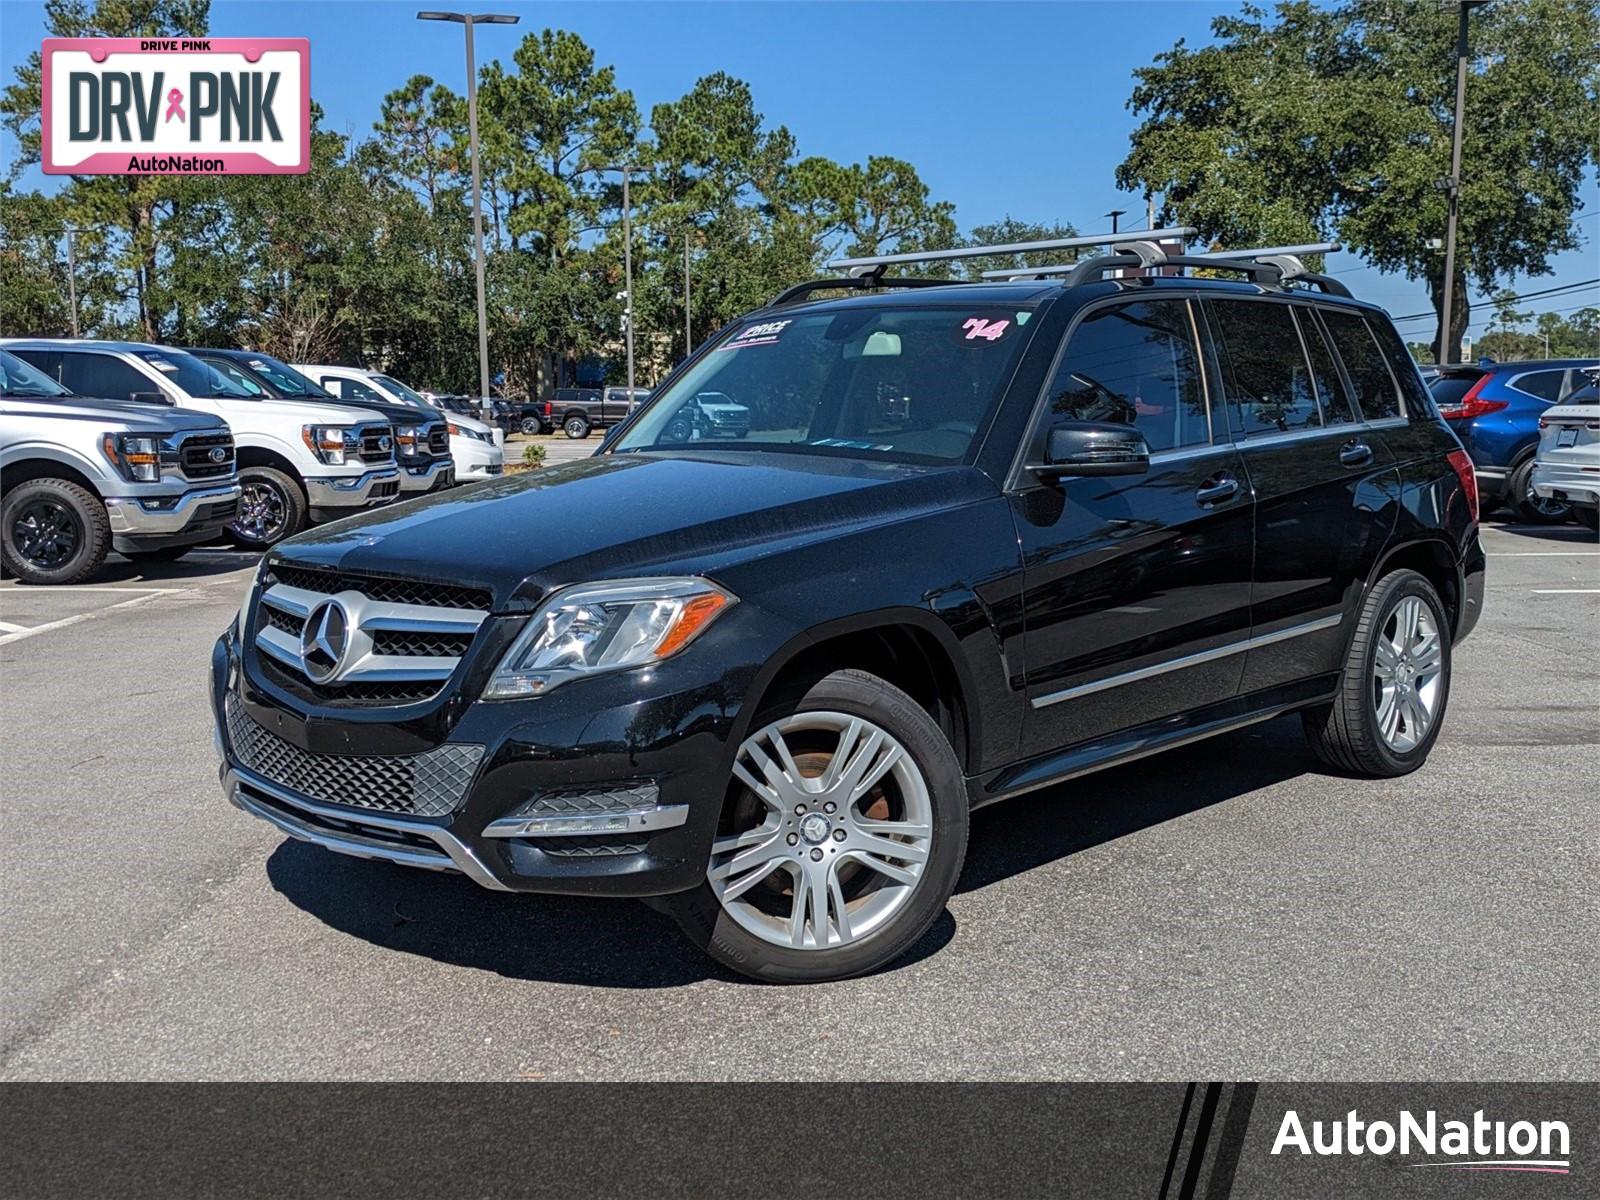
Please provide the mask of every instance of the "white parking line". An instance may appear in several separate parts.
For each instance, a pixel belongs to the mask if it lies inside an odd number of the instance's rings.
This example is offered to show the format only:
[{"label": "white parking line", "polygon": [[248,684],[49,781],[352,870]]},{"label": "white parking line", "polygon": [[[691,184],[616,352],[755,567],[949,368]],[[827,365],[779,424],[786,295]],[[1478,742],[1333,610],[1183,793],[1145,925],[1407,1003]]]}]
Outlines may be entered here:
[{"label": "white parking line", "polygon": [[0,621],[0,633],[15,633],[24,631],[29,627],[13,624],[8,622]]},{"label": "white parking line", "polygon": [[1486,552],[1488,557],[1600,557],[1600,551],[1564,551],[1562,552]]},{"label": "white parking line", "polygon": [[0,637],[0,646],[6,645],[57,629],[96,619],[109,613],[147,603],[179,589],[164,589],[146,593],[92,612],[79,614],[15,632],[8,632]]},{"label": "white parking line", "polygon": [[80,594],[93,594],[97,592],[130,593],[143,593],[185,590],[180,588],[99,586],[57,586],[20,585],[0,590],[0,594],[13,591],[21,595],[38,592],[72,592]]},{"label": "white parking line", "polygon": [[1600,595],[1600,589],[1532,589],[1532,594],[1557,594]]}]

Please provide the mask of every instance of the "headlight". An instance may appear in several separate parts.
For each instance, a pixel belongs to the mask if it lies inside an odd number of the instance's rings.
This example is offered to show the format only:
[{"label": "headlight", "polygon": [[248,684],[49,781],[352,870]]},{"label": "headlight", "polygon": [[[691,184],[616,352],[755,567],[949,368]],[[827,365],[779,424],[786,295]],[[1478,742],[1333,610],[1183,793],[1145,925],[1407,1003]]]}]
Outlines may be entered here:
[{"label": "headlight", "polygon": [[124,477],[135,482],[159,482],[161,478],[161,463],[162,439],[155,436],[106,433],[102,439],[102,452],[117,468]]},{"label": "headlight", "polygon": [[489,433],[473,430],[450,423],[447,427],[450,435],[486,442],[492,441],[492,437]]},{"label": "headlight", "polygon": [[402,457],[414,454],[418,447],[418,443],[422,436],[422,429],[417,426],[395,426],[394,433],[397,451]]},{"label": "headlight", "polygon": [[357,457],[359,450],[359,440],[354,429],[334,426],[309,425],[303,427],[302,434],[305,444],[321,462],[330,465],[343,465],[348,461]]},{"label": "headlight", "polygon": [[235,636],[242,640],[245,630],[250,608],[259,588],[260,578],[264,569],[264,560],[257,563],[251,570],[241,604],[234,623]]},{"label": "headlight", "polygon": [[503,657],[483,694],[485,700],[539,696],[569,679],[661,661],[683,649],[737,600],[731,594],[700,577],[672,577],[575,585],[552,594]]}]

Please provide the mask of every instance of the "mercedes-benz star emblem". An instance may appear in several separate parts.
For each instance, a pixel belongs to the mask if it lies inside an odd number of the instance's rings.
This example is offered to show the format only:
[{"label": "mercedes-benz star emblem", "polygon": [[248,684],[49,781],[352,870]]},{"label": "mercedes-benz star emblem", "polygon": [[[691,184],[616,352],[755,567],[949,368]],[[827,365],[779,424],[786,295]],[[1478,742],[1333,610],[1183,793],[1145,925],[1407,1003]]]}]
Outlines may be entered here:
[{"label": "mercedes-benz star emblem", "polygon": [[209,453],[210,460],[215,463],[220,463],[226,460],[227,456],[227,450],[223,447],[218,446],[211,449]]},{"label": "mercedes-benz star emblem", "polygon": [[339,672],[348,644],[348,617],[342,605],[336,600],[326,600],[313,609],[301,632],[301,655],[306,675],[314,682],[323,683],[335,678]]}]

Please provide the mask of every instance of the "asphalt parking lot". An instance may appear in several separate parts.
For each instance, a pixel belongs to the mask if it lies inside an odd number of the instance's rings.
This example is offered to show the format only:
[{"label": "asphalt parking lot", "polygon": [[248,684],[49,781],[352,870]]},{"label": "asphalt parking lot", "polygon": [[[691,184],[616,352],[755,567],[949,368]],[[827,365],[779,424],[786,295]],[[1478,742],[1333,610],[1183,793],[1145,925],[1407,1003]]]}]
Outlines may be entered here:
[{"label": "asphalt parking lot", "polygon": [[1407,779],[1376,784],[1322,774],[1286,719],[980,812],[965,873],[947,912],[906,962],[868,979],[800,989],[758,986],[722,973],[641,903],[491,895],[460,879],[340,857],[290,840],[225,804],[216,784],[203,680],[210,646],[240,601],[250,556],[210,548],[144,571],[115,557],[95,584],[67,590],[0,585],[1,897],[7,917],[0,1017],[0,1077],[11,1079],[917,1079],[928,1078],[1585,1079],[1600,1056],[1592,986],[1600,974],[1600,653],[1600,546],[1583,529],[1490,526],[1490,588],[1480,629],[1458,652],[1447,726],[1428,766]]}]

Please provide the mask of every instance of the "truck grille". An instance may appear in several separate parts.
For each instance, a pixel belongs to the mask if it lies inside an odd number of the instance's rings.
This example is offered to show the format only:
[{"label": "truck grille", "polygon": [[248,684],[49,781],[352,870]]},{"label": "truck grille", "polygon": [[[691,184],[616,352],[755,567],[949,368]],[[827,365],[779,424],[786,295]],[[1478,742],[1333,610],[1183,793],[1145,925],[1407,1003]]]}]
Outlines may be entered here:
[{"label": "truck grille", "polygon": [[[191,480],[207,480],[232,476],[235,470],[235,448],[231,433],[192,435],[182,440],[179,447],[179,464],[184,476]],[[221,461],[213,461],[212,452],[220,447],[225,453]]]},{"label": "truck grille", "polygon": [[[487,616],[492,598],[486,590],[302,567],[278,561],[271,564],[264,578],[253,627],[254,643],[265,679],[300,699],[325,706],[390,706],[419,702],[437,696],[454,673]],[[317,622],[309,639],[307,621]]]},{"label": "truck grille", "polygon": [[450,452],[448,428],[444,425],[436,425],[429,428],[427,435],[427,441],[429,452],[436,457],[447,457]]},{"label": "truck grille", "polygon": [[241,765],[273,783],[317,803],[419,817],[446,817],[459,806],[485,752],[482,745],[448,743],[421,754],[408,756],[326,755],[310,753],[277,736],[250,717],[239,700],[230,692],[224,702],[230,744]]},{"label": "truck grille", "polygon": [[388,463],[394,459],[392,430],[388,424],[363,426],[358,428],[357,433],[360,440],[360,460],[365,463]]}]

